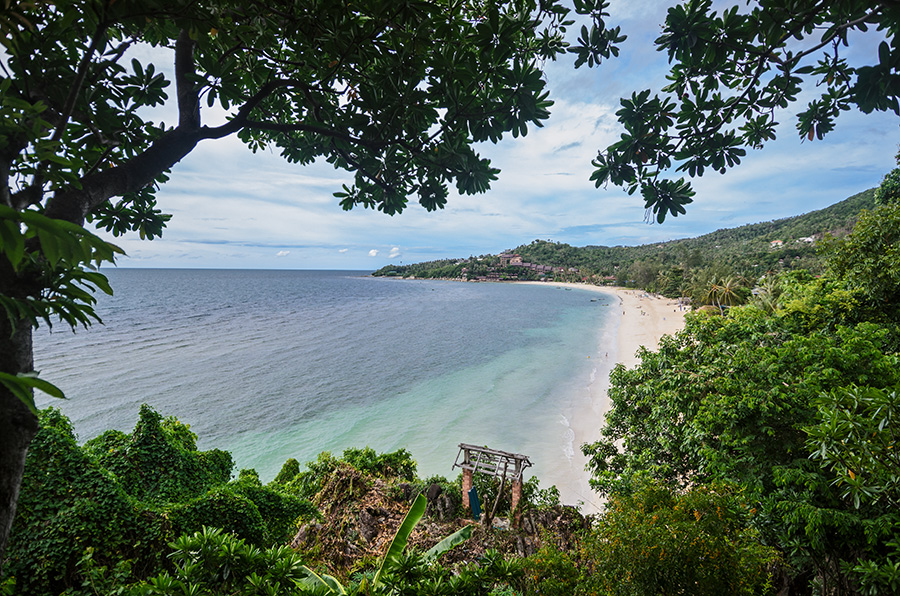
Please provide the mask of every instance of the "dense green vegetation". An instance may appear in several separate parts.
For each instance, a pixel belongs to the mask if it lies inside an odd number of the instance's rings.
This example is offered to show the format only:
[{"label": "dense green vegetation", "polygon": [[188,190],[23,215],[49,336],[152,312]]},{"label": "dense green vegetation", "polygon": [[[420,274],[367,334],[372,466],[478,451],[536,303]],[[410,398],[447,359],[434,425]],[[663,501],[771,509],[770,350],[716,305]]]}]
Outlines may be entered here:
[{"label": "dense green vegetation", "polygon": [[642,351],[642,365],[632,370],[616,367],[611,378],[611,406],[601,440],[582,449],[591,459],[595,487],[607,496],[626,497],[649,478],[678,492],[723,483],[739,486],[756,511],[751,523],[764,543],[778,548],[782,562],[779,582],[799,593],[809,589],[822,594],[894,594],[900,590],[900,522],[896,425],[900,410],[900,338],[895,261],[899,250],[900,206],[892,203],[863,214],[853,234],[831,245],[828,274],[817,280],[805,274],[783,274],[776,279],[774,310],[756,304],[728,309],[727,316],[700,314],[689,316],[684,331],[663,341],[658,352]]},{"label": "dense green vegetation", "polygon": [[[464,520],[459,482],[438,477],[422,480],[415,476],[415,463],[405,450],[380,455],[369,449],[347,449],[340,459],[326,453],[304,467],[289,459],[273,481],[263,486],[253,470],[242,470],[233,481],[230,454],[217,450],[197,452],[195,435],[175,418],[162,418],[146,405],[132,434],[110,431],[79,447],[67,419],[53,408],[41,413],[42,426],[27,462],[21,512],[13,532],[2,584],[4,593],[40,596],[113,594],[173,596],[188,594],[304,595],[309,594],[561,594],[606,592],[620,583],[610,581],[637,551],[646,555],[661,545],[668,554],[658,563],[652,555],[638,581],[650,586],[657,571],[667,566],[670,586],[730,586],[747,595],[768,584],[768,565],[778,554],[760,543],[747,524],[749,505],[737,492],[722,488],[679,495],[660,485],[646,485],[638,497],[617,501],[596,527],[585,532],[585,521],[574,509],[559,506],[555,489],[541,490],[533,477],[526,484],[518,515],[525,515],[527,529],[487,529]],[[661,515],[667,525],[694,536],[687,550],[652,529]],[[497,497],[498,482],[476,475],[476,485],[485,503]],[[362,520],[381,511],[382,534],[394,533],[391,542],[365,534],[374,530]],[[422,493],[437,486],[446,497],[426,503]],[[697,555],[711,557],[708,565],[685,565]],[[510,516],[509,499],[500,499],[499,515]],[[452,548],[459,553],[440,565],[437,558]],[[417,524],[431,528],[418,533]]]},{"label": "dense green vegetation", "polygon": [[131,435],[111,430],[79,447],[68,419],[52,408],[41,414],[41,427],[29,451],[20,503],[3,572],[16,578],[16,594],[56,594],[81,586],[83,559],[89,555],[92,566],[119,567],[122,576],[132,580],[141,578],[165,563],[166,544],[181,534],[200,530],[205,526],[222,527],[256,547],[285,543],[293,534],[295,520],[319,515],[315,507],[298,491],[289,490],[277,484],[263,486],[253,471],[242,471],[237,479],[231,480],[233,464],[230,454],[219,450],[201,452],[196,449],[196,437],[187,426],[172,418],[163,418],[147,406],[142,407],[138,424]]},{"label": "dense green vegetation", "polygon": [[[509,562],[500,553],[483,547],[473,557],[478,564],[443,568],[431,563],[438,555],[468,538],[473,532],[461,508],[461,479],[417,478],[415,462],[407,451],[379,454],[369,448],[347,448],[340,458],[327,453],[301,467],[295,459],[288,460],[273,481],[263,485],[254,470],[241,470],[234,479],[231,455],[222,450],[197,451],[195,434],[173,417],[164,418],[145,404],[133,433],[109,431],[79,446],[68,419],[52,407],[40,413],[41,427],[28,454],[19,511],[4,562],[3,593],[33,596],[107,594],[317,594],[337,588],[387,594],[420,582],[454,585],[453,594],[486,593],[521,576],[521,564]],[[525,484],[523,508],[558,509],[563,518],[581,516],[558,505],[556,490],[540,490],[534,477]],[[429,548],[403,552],[410,535],[422,547],[423,539],[411,533],[426,511],[425,491],[438,486],[441,502],[427,503],[430,523],[444,540],[424,538]],[[491,503],[498,494],[498,482],[479,476],[476,483],[483,500]],[[379,537],[387,531],[396,531],[395,546],[386,549]],[[499,502],[498,513],[509,516],[509,490]],[[361,521],[367,515],[380,520],[367,526]]]},{"label": "dense green vegetation", "polygon": [[636,483],[632,492],[613,495],[591,531],[582,534],[574,548],[565,551],[549,546],[525,563],[536,574],[526,593],[564,595],[623,595],[679,594],[706,595],[732,594],[745,595],[767,593],[772,586],[771,566],[779,560],[777,551],[761,542],[757,532],[748,525],[754,514],[745,497],[738,491],[723,486],[709,487],[703,486],[677,493],[659,482]]}]

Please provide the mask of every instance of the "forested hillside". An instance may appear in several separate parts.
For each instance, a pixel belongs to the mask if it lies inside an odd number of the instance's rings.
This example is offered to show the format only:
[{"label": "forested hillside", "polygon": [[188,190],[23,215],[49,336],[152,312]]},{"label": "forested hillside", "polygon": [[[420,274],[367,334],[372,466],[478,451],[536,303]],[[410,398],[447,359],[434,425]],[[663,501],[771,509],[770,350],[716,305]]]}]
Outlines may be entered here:
[{"label": "forested hillside", "polygon": [[563,243],[538,240],[511,249],[508,253],[519,255],[524,263],[543,266],[543,269],[503,265],[499,255],[484,255],[462,259],[433,261],[401,266],[389,266],[376,271],[373,275],[430,278],[485,279],[552,279],[643,288],[669,296],[689,296],[700,303],[713,281],[730,278],[747,292],[764,274],[802,268],[816,274],[821,273],[823,261],[818,249],[828,237],[843,237],[851,230],[861,211],[874,206],[874,189],[869,189],[824,209],[793,217],[716,231],[699,237],[631,247],[621,246],[598,246],[576,247]]}]

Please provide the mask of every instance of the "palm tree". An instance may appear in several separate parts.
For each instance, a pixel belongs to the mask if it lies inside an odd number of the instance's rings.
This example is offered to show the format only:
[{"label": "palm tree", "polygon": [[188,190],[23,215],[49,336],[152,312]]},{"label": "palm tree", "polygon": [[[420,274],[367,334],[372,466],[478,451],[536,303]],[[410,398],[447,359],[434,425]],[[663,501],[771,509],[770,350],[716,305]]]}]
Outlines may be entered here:
[{"label": "palm tree", "polygon": [[776,279],[771,276],[767,276],[758,281],[755,291],[755,295],[751,302],[768,313],[774,312],[778,306],[778,298],[780,294],[780,288]]},{"label": "palm tree", "polygon": [[724,317],[725,306],[731,307],[738,305],[743,303],[743,299],[737,291],[741,286],[740,280],[733,275],[729,275],[724,277],[713,277],[705,292],[703,299],[704,303],[717,306]]},{"label": "palm tree", "polygon": [[727,276],[719,281],[719,305],[721,310],[722,305],[735,306],[743,303],[743,298],[736,292],[741,286],[741,280],[733,276]]}]

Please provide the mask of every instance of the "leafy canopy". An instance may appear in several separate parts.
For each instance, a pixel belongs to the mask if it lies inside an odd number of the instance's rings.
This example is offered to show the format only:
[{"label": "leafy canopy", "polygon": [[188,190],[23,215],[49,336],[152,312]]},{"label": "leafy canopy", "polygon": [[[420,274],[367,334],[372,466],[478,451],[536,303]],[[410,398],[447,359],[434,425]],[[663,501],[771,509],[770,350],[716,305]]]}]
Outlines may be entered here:
[{"label": "leafy canopy", "polygon": [[[202,140],[237,134],[253,151],[273,146],[290,162],[305,164],[319,158],[355,174],[354,184],[338,194],[345,209],[359,204],[392,214],[401,212],[412,195],[429,211],[444,206],[450,182],[462,193],[484,192],[498,172],[472,147],[476,143],[527,134],[529,125],[541,126],[551,105],[539,65],[567,50],[564,36],[570,10],[555,1],[514,0],[464,1],[434,0],[375,1],[285,0],[264,3],[223,0],[207,3],[137,0],[114,2],[21,3],[3,42],[9,55],[2,79],[0,143],[10,171],[2,201],[17,209],[57,202],[56,215],[79,213],[117,235],[133,229],[150,239],[159,235],[167,219],[156,207],[155,192],[170,167]],[[603,2],[577,2],[578,11],[596,18],[595,33],[585,40],[580,55],[597,62],[621,36],[602,25]],[[226,121],[209,127],[200,117],[216,105],[227,114]],[[166,105],[176,121],[162,123],[149,108]]]},{"label": "leafy canopy", "polygon": [[[759,148],[776,137],[777,115],[808,95],[814,97],[797,116],[796,128],[803,139],[821,139],[834,128],[839,113],[855,108],[865,113],[888,110],[900,115],[900,41],[896,38],[900,21],[900,6],[893,2],[786,0],[740,2],[717,12],[711,0],[686,0],[668,10],[662,33],[655,41],[658,51],[666,52],[671,68],[662,95],[643,90],[623,99],[617,117],[625,129],[620,140],[598,153],[591,178],[598,187],[610,182],[632,193],[641,190],[648,216],[661,223],[669,216],[679,216],[693,199],[694,192],[685,178],[671,179],[664,175],[670,170],[696,177],[711,169],[722,173],[739,164],[749,148]],[[851,39],[866,31],[878,42],[877,52],[863,65],[850,64],[845,56]]]}]

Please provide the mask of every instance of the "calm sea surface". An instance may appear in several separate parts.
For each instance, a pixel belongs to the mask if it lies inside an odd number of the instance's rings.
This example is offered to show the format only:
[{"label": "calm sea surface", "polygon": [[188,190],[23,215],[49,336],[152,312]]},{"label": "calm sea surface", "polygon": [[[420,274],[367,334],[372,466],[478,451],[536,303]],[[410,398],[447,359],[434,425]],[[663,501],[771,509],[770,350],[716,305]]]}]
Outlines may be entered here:
[{"label": "calm sea surface", "polygon": [[69,400],[40,399],[39,404],[59,406],[71,419],[82,442],[110,428],[131,430],[142,402],[188,423],[199,436],[200,449],[219,448],[231,451],[239,468],[256,468],[264,481],[271,480],[289,456],[307,462],[324,450],[338,454],[348,447],[369,446],[379,451],[407,448],[418,462],[420,475],[457,476],[452,467],[460,441],[529,455],[543,486],[558,484],[569,502],[592,499],[578,482],[584,475],[570,421],[588,411],[607,375],[614,335],[613,295],[532,285],[367,278],[366,272],[324,271],[153,270],[119,269],[107,271],[116,296],[100,298],[98,312],[105,323],[73,334],[62,326],[37,331],[35,338],[36,369],[66,392]]}]

